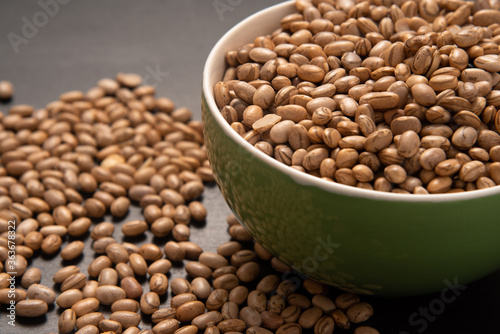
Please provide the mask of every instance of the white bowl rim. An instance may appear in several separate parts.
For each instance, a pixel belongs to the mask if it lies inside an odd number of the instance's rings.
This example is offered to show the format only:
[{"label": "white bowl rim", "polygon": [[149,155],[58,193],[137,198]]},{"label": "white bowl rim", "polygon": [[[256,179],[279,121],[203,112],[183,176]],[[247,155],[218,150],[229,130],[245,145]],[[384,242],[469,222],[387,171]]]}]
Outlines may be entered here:
[{"label": "white bowl rim", "polygon": [[266,14],[277,13],[283,9],[287,9],[294,4],[295,0],[290,0],[264,9],[257,12],[240,22],[223,35],[212,49],[206,61],[203,72],[202,89],[205,98],[210,112],[220,127],[227,136],[250,153],[257,159],[288,176],[301,185],[317,187],[328,192],[348,196],[381,201],[408,202],[444,202],[459,201],[483,198],[488,196],[500,194],[500,186],[477,190],[458,193],[438,194],[424,194],[420,195],[410,194],[405,194],[386,192],[364,189],[324,180],[320,178],[294,169],[265,154],[253,146],[234,131],[222,116],[215,102],[211,81],[213,80],[212,70],[221,59],[218,56],[224,48],[227,41],[235,36],[240,34],[244,27],[253,24],[252,22],[258,21],[260,16]]}]

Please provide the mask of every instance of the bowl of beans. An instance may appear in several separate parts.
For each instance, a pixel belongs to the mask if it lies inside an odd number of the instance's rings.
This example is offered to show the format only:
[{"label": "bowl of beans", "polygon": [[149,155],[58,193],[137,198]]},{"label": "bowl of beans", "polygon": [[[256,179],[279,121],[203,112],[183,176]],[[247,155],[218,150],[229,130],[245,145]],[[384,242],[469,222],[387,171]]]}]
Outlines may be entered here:
[{"label": "bowl of beans", "polygon": [[496,3],[436,0],[382,2],[297,0],[285,2],[259,12],[241,22],[224,35],[210,53],[204,69],[202,111],[207,152],[218,184],[227,203],[252,236],[270,252],[298,272],[347,291],[388,297],[424,294],[450,288],[448,283],[465,285],[500,268],[500,58],[500,11]]}]

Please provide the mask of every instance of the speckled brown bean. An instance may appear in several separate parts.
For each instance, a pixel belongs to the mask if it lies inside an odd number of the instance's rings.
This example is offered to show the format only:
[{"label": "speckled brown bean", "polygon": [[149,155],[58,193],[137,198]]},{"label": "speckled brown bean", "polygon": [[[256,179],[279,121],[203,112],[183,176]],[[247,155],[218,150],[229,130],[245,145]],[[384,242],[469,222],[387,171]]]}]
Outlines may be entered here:
[{"label": "speckled brown bean", "polygon": [[206,279],[202,277],[196,277],[191,283],[192,289],[197,298],[204,300],[205,299],[209,296],[211,292],[211,288],[210,284],[207,279]]},{"label": "speckled brown bean", "polygon": [[286,307],[285,307],[280,314],[280,315],[286,323],[290,323],[297,322],[302,312],[300,307],[295,305],[290,305]]},{"label": "speckled brown bean", "polygon": [[171,308],[163,308],[156,311],[152,314],[151,319],[154,324],[156,324],[162,321],[169,319],[175,319],[176,309],[169,307]]},{"label": "speckled brown bean", "polygon": [[360,298],[358,295],[351,293],[343,293],[336,298],[334,302],[337,307],[338,308],[342,310],[346,310],[353,305],[360,302]]},{"label": "speckled brown bean", "polygon": [[371,305],[365,302],[361,302],[350,306],[346,313],[346,314],[349,319],[351,323],[359,323],[368,320],[373,314],[373,309]]},{"label": "speckled brown bean", "polygon": [[127,299],[122,299],[114,302],[111,306],[111,312],[127,311],[136,313],[140,309],[140,305],[137,301],[132,299],[126,298]]},{"label": "speckled brown bean", "polygon": [[147,264],[144,258],[144,257],[139,254],[133,253],[135,254],[130,254],[129,259],[129,264],[132,269],[135,273],[136,275],[143,276],[147,273]]},{"label": "speckled brown bean", "polygon": [[67,334],[73,331],[76,324],[76,316],[73,310],[69,309],[66,309],[60,316],[58,322],[58,328],[60,333],[63,334]]},{"label": "speckled brown bean", "polygon": [[388,129],[382,129],[375,131],[368,136],[366,141],[364,145],[365,150],[369,152],[374,152],[372,153],[378,152],[385,148],[389,146],[392,141],[393,137],[393,133]]},{"label": "speckled brown bean", "polygon": [[8,81],[2,80],[4,81],[0,81],[0,100],[2,100],[6,101],[11,99],[13,95],[14,89],[12,83]]},{"label": "speckled brown bean", "polygon": [[314,327],[314,326],[321,317],[322,315],[322,310],[318,307],[311,307],[303,312],[300,316],[298,320],[299,326],[300,324],[302,328],[309,329]]},{"label": "speckled brown bean", "polygon": [[284,324],[284,320],[280,317],[280,315],[270,311],[264,311],[260,313],[260,314],[262,321],[262,327],[266,328],[270,330],[275,330],[282,326]]},{"label": "speckled brown bean", "polygon": [[222,82],[218,82],[215,87],[214,92],[216,102],[218,107],[221,108],[226,105],[228,105],[230,101],[229,90],[228,86],[226,83]]},{"label": "speckled brown bean", "polygon": [[94,198],[90,198],[86,200],[85,201],[83,205],[83,206],[87,212],[88,217],[91,218],[98,218],[102,217],[105,214],[106,210],[106,206],[99,200]]},{"label": "speckled brown bean", "polygon": [[223,317],[221,313],[217,311],[210,311],[200,315],[193,319],[192,324],[196,326],[201,330],[205,330],[206,328],[218,323],[223,320]]},{"label": "speckled brown bean", "polygon": [[152,224],[150,228],[153,233],[156,237],[164,237],[170,234],[174,226],[174,224],[173,220],[167,217],[163,217],[156,219]]},{"label": "speckled brown bean", "polygon": [[143,293],[143,289],[135,277],[126,277],[121,280],[120,284],[121,288],[125,291],[127,298],[131,298],[134,299],[140,297]]},{"label": "speckled brown bean", "polygon": [[188,206],[191,216],[191,217],[197,221],[202,221],[206,218],[207,212],[206,208],[205,207],[201,202],[197,201],[191,201]]},{"label": "speckled brown bean", "polygon": [[199,262],[193,261],[191,261],[186,264],[185,268],[187,273],[192,277],[202,277],[207,279],[211,277],[212,275],[212,270],[207,266]]},{"label": "speckled brown bean", "polygon": [[108,244],[105,249],[106,254],[111,261],[115,264],[124,263],[128,262],[129,258],[129,254],[123,245],[119,244],[115,242],[111,242],[113,243]]},{"label": "speckled brown bean", "polygon": [[460,170],[459,175],[460,179],[466,182],[473,182],[477,180],[477,179],[485,174],[486,169],[485,164],[479,161],[475,160],[473,161],[467,162],[463,164]]},{"label": "speckled brown bean", "polygon": [[90,312],[78,318],[76,322],[76,328],[78,329],[88,325],[98,326],[100,321],[104,319],[104,315],[100,312]]},{"label": "speckled brown bean", "polygon": [[197,260],[202,252],[203,252],[202,248],[198,245],[192,242],[188,241],[182,241],[178,243],[180,247],[184,250],[186,258],[189,259],[193,260]]},{"label": "speckled brown bean", "polygon": [[57,253],[60,249],[61,243],[62,245],[62,240],[60,236],[56,234],[50,234],[45,237],[41,245],[41,249],[45,254],[50,255]]},{"label": "speckled brown bean", "polygon": [[185,250],[176,242],[172,241],[168,241],[165,245],[164,250],[166,257],[170,260],[176,262],[182,261],[185,257]]},{"label": "speckled brown bean", "polygon": [[89,229],[92,223],[92,222],[89,218],[85,217],[81,217],[81,218],[76,219],[71,223],[68,226],[68,233],[70,236],[77,237],[84,235]]},{"label": "speckled brown bean", "polygon": [[252,236],[246,231],[244,227],[238,224],[239,225],[234,225],[229,228],[229,233],[233,239],[234,238],[237,241],[241,242],[245,242],[253,240]]},{"label": "speckled brown bean", "polygon": [[239,310],[238,306],[236,303],[229,301],[225,303],[224,304],[221,309],[221,314],[223,315],[224,319],[235,319],[239,318],[238,316]]},{"label": "speckled brown bean", "polygon": [[227,290],[223,289],[215,289],[209,296],[207,299],[206,304],[206,308],[211,311],[218,310],[220,310],[223,304],[228,301],[228,299],[229,295]]},{"label": "speckled brown bean", "polygon": [[253,281],[258,278],[260,271],[260,266],[255,262],[247,262],[238,268],[236,274],[238,278],[241,282],[248,283]]},{"label": "speckled brown bean", "polygon": [[217,289],[224,289],[228,291],[230,291],[234,288],[239,285],[239,280],[238,278],[235,274],[229,273],[225,274],[223,274],[214,279],[213,284],[214,288]]},{"label": "speckled brown bean", "polygon": [[444,176],[440,176],[433,179],[429,182],[428,183],[427,187],[427,191],[432,194],[437,193],[444,193],[450,190],[452,186],[453,182],[453,181],[451,177]]},{"label": "speckled brown bean", "polygon": [[174,239],[175,240],[179,242],[181,241],[185,241],[189,240],[190,234],[190,227],[181,223],[177,223],[172,230],[172,235]]},{"label": "speckled brown bean", "polygon": [[122,326],[119,322],[111,320],[106,319],[102,319],[99,323],[98,326],[101,333],[111,334],[112,333],[120,333],[122,330]]},{"label": "speckled brown bean", "polygon": [[432,148],[425,150],[420,156],[419,160],[423,169],[430,170],[434,170],[435,167],[441,162],[445,160],[446,160],[446,154],[442,149],[438,148]]},{"label": "speckled brown bean", "polygon": [[257,290],[252,290],[248,295],[247,301],[248,305],[249,306],[255,309],[258,313],[265,311],[267,307],[267,299],[265,294]]},{"label": "speckled brown bean", "polygon": [[[200,254],[199,261],[203,264],[207,266],[212,269],[215,269],[226,266],[228,265],[228,261],[221,255],[216,253],[208,252],[204,252]],[[233,250],[239,248],[241,249],[241,244],[234,242],[224,244],[228,248],[233,248],[229,251],[224,253],[224,247],[219,246],[218,250],[222,249],[225,256],[228,256],[234,254]]]},{"label": "speckled brown bean", "polygon": [[350,327],[350,320],[342,310],[338,309],[338,310],[333,311],[331,315],[334,320],[336,326],[342,329],[349,329]]},{"label": "speckled brown bean", "polygon": [[[22,287],[27,289],[31,284],[35,284],[40,283],[42,275],[40,269],[32,267],[32,268],[27,269],[24,274],[21,281],[21,285]],[[2,287],[1,285],[0,283],[0,287]]]},{"label": "speckled brown bean", "polygon": [[336,305],[334,303],[329,297],[322,295],[314,295],[312,299],[312,305],[313,305],[320,308],[326,314],[328,314],[332,312],[336,309]]},{"label": "speckled brown bean", "polygon": [[123,234],[126,236],[138,236],[144,233],[148,228],[148,224],[144,221],[138,220],[133,220],[135,221],[131,221],[124,224],[121,229]]},{"label": "speckled brown bean", "polygon": [[91,262],[87,270],[90,276],[97,277],[99,276],[99,274],[103,269],[108,268],[112,266],[112,262],[110,258],[104,255],[98,257]]},{"label": "speckled brown bean", "polygon": [[175,295],[185,293],[193,293],[192,288],[190,283],[186,279],[179,277],[172,279],[170,286],[171,284],[172,293]]},{"label": "speckled brown bean", "polygon": [[48,305],[45,301],[36,299],[31,299],[29,300],[21,300],[16,303],[16,315],[23,317],[37,317],[47,313],[48,309]]},{"label": "speckled brown bean", "polygon": [[333,318],[329,316],[322,316],[317,322],[314,327],[314,333],[317,334],[329,334],[333,333],[335,326],[335,324]]},{"label": "speckled brown bean", "polygon": [[154,261],[158,260],[163,257],[163,252],[160,247],[156,245],[151,243],[146,243],[148,244],[143,244],[139,249],[139,254],[147,261]]},{"label": "speckled brown bean", "polygon": [[42,300],[48,304],[48,305],[53,304],[56,298],[55,292],[51,289],[43,285],[39,284],[33,284],[28,288],[27,293],[27,297],[30,299],[37,299]]},{"label": "speckled brown bean", "polygon": [[140,315],[137,313],[133,311],[128,311],[122,310],[124,311],[115,311],[109,316],[109,320],[115,321],[121,324],[122,328],[126,329],[131,327],[138,326],[140,322]]},{"label": "speckled brown bean", "polygon": [[70,289],[63,292],[57,297],[56,302],[57,305],[62,308],[69,308],[77,302],[83,299],[83,293],[78,289]]},{"label": "speckled brown bean", "polygon": [[67,229],[65,226],[57,225],[47,225],[49,226],[44,226],[39,229],[40,233],[45,237],[47,237],[51,235],[55,235],[61,237],[59,238],[63,238],[67,233]]},{"label": "speckled brown bean", "polygon": [[247,287],[245,286],[239,285],[232,289],[229,294],[229,301],[236,303],[237,305],[241,305],[246,301],[249,292]]},{"label": "speckled brown bean", "polygon": [[280,294],[277,294],[270,296],[269,301],[268,299],[267,306],[268,310],[274,312],[278,314],[282,313],[281,312],[285,307],[285,302],[286,298]]},{"label": "speckled brown bean", "polygon": [[151,276],[149,284],[150,288],[151,291],[156,293],[161,296],[162,295],[163,295],[167,292],[168,288],[168,279],[166,275],[160,273],[156,273]]},{"label": "speckled brown bean", "polygon": [[83,298],[95,298],[96,294],[96,291],[99,286],[99,282],[92,280],[90,280],[86,282],[84,287],[82,288]]},{"label": "speckled brown bean", "polygon": [[72,305],[71,309],[74,311],[77,318],[81,317],[83,315],[88,314],[88,313],[97,311],[100,305],[98,299],[94,298],[86,298],[79,301]]},{"label": "speckled brown bean", "polygon": [[176,317],[179,321],[184,322],[190,322],[196,317],[204,313],[205,309],[205,305],[202,302],[198,301],[190,301],[188,302],[183,304],[178,307],[176,313]]},{"label": "speckled brown bean", "polygon": [[256,290],[260,291],[265,294],[268,294],[277,288],[277,287],[281,281],[279,277],[277,275],[271,274],[262,278],[257,285]]},{"label": "speckled brown bean", "polygon": [[169,260],[165,259],[159,259],[151,264],[148,268],[148,274],[151,276],[157,273],[167,274],[170,270],[172,266],[172,264]]},{"label": "speckled brown bean", "polygon": [[221,321],[217,324],[217,328],[223,333],[232,332],[241,332],[245,330],[246,326],[246,324],[242,321],[244,320],[236,319],[229,319]]},{"label": "speckled brown bean", "polygon": [[153,333],[156,334],[172,334],[179,328],[179,324],[178,320],[174,319],[168,319],[163,321],[162,321],[155,325],[152,329]]},{"label": "speckled brown bean", "polygon": [[420,144],[420,139],[418,135],[415,131],[409,130],[401,134],[401,136],[397,144],[397,149],[399,154],[405,158],[409,158],[415,155],[418,151]]},{"label": "speckled brown bean", "polygon": [[242,308],[240,312],[239,313],[239,318],[245,322],[248,327],[256,326],[260,326],[262,322],[261,316],[260,315],[257,311],[252,308],[248,306],[243,308]]},{"label": "speckled brown bean", "polygon": [[86,283],[87,279],[85,274],[81,273],[77,273],[70,276],[63,281],[61,285],[60,290],[63,292],[70,289],[80,289],[84,287]]},{"label": "speckled brown bean", "polygon": [[63,260],[71,260],[75,259],[81,255],[84,249],[85,245],[82,241],[76,240],[66,246],[62,249],[60,255]]},{"label": "speckled brown bean", "polygon": [[198,333],[198,329],[196,326],[192,325],[188,325],[180,328],[175,331],[174,334],[194,334]]},{"label": "speckled brown bean", "polygon": [[[242,246],[239,242],[233,241],[229,241],[218,246],[217,251],[218,255],[220,255],[224,257],[228,257],[231,256],[237,252],[241,250]],[[207,266],[212,266],[220,264],[219,261],[213,261],[213,259],[211,259],[212,255],[206,255],[203,260]],[[201,253],[200,255],[200,262],[201,260]],[[226,261],[226,266],[227,264],[227,259]],[[221,263],[223,262],[221,259]]]},{"label": "speckled brown bean", "polygon": [[108,237],[109,237],[113,234],[114,230],[114,226],[112,223],[108,222],[103,222],[94,226],[94,227],[91,232],[91,237],[93,240],[97,240],[101,238]]},{"label": "speckled brown bean", "polygon": [[96,297],[102,305],[110,305],[114,303],[115,301],[123,299],[127,296],[125,290],[117,286],[111,285],[100,285],[96,290]]},{"label": "speckled brown bean", "polygon": [[53,276],[53,281],[60,284],[61,283],[66,279],[72,275],[80,272],[80,270],[77,266],[73,265],[72,265],[59,269]]},{"label": "speckled brown bean", "polygon": [[97,326],[91,325],[86,325],[78,330],[75,334],[99,334],[99,330]]},{"label": "speckled brown bean", "polygon": [[111,203],[110,210],[113,216],[120,217],[124,217],[128,212],[130,204],[130,200],[126,197],[125,196],[122,196],[118,197]]},{"label": "speckled brown bean", "polygon": [[153,292],[148,292],[142,296],[140,301],[141,311],[145,314],[152,314],[157,310],[159,309],[160,301],[158,294],[157,294]]},{"label": "speckled brown bean", "polygon": [[436,94],[434,90],[429,85],[421,83],[422,84],[417,84],[412,86],[411,89],[412,94],[416,102],[423,106],[427,106],[426,107],[434,105],[436,102]]},{"label": "speckled brown bean", "polygon": [[399,184],[404,182],[407,176],[407,174],[404,168],[398,165],[388,165],[384,170],[384,175],[386,179],[392,183]]}]

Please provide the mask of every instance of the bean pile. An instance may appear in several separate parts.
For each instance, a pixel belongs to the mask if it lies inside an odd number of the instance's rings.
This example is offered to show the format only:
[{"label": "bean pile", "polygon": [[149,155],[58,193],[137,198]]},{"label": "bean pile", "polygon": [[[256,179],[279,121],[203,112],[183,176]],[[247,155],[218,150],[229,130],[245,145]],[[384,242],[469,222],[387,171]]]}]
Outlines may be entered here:
[{"label": "bean pile", "polygon": [[[199,200],[206,183],[214,180],[206,155],[200,122],[191,121],[191,112],[185,108],[176,108],[169,98],[155,98],[155,88],[142,85],[140,75],[119,73],[115,79],[103,79],[87,92],[73,91],[62,94],[59,99],[40,109],[27,105],[14,105],[7,115],[0,114],[0,302],[6,307],[14,300],[16,316],[28,318],[43,316],[55,302],[59,310],[58,331],[62,334],[137,334],[244,333],[251,334],[270,333],[291,334],[309,330],[317,334],[331,334],[335,327],[347,329],[353,325],[355,334],[378,334],[374,328],[357,325],[372,317],[373,308],[351,292],[338,295],[309,278],[300,283],[286,278],[290,269],[255,242],[233,215],[227,218],[231,239],[211,252],[190,241],[190,223],[206,219],[207,210]],[[60,268],[51,278],[56,285],[55,291],[42,283],[42,270],[28,265],[28,259],[41,255],[56,256],[73,264]],[[164,245],[145,243],[140,246],[113,237],[115,226],[120,226],[124,237],[139,241],[148,231],[158,238],[169,238]],[[93,240],[92,249],[95,258],[84,272],[76,265],[89,251],[83,241],[89,237]],[[125,220],[130,208],[136,205],[143,209],[143,220]],[[169,278],[171,267],[185,261],[185,277]],[[10,264],[9,241],[16,243],[14,265]],[[109,212],[116,220],[123,219],[119,224],[101,220]],[[16,221],[16,234],[9,233],[9,221]],[[16,283],[11,283],[8,271],[16,272]],[[141,286],[146,280],[148,288]]]},{"label": "bean pile", "polygon": [[297,12],[281,18],[279,29],[268,35],[256,37],[254,41],[226,54],[227,68],[223,79],[214,86],[214,97],[222,115],[236,132],[262,152],[295,169],[331,181],[351,186],[388,192],[422,194],[461,192],[492,187],[500,184],[500,7],[497,1],[423,0],[374,0],[370,1],[296,0],[295,5]]}]

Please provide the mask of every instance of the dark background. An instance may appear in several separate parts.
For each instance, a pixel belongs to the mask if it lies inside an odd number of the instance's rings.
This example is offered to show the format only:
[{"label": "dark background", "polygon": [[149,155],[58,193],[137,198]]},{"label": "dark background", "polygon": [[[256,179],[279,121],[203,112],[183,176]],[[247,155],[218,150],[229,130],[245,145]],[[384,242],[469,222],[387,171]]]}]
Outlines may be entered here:
[{"label": "dark background", "polygon": [[[15,98],[8,104],[0,106],[0,110],[6,112],[11,104],[21,103],[31,104],[38,108],[56,99],[63,92],[70,90],[87,90],[103,77],[114,77],[117,72],[135,72],[148,79],[148,83],[155,85],[159,96],[168,96],[179,106],[187,106],[193,111],[195,119],[200,119],[200,96],[202,69],[210,49],[227,30],[247,16],[261,9],[280,2],[276,0],[167,0],[75,1],[61,0],[54,6],[55,0],[42,0],[41,3],[52,3],[46,14],[38,1],[12,1],[0,0],[0,80],[10,80],[15,86]],[[439,306],[440,294],[411,298],[386,300],[368,299],[372,304],[375,314],[368,324],[376,328],[382,333],[448,333],[463,334],[500,332],[500,271],[471,285],[452,302],[436,310],[437,315],[427,318],[418,315],[412,324],[409,320],[412,314],[426,308]],[[217,245],[228,240],[225,219],[229,211],[216,186],[211,184],[205,192],[202,200],[210,212],[206,222],[193,227],[191,240],[201,245],[204,250],[215,251]],[[5,307],[0,312],[0,333],[45,333],[57,331],[58,308],[52,307],[46,317],[39,319],[17,319],[15,328],[7,325]],[[52,274],[65,264],[58,255],[51,258],[37,256],[29,263],[43,271],[42,284],[53,287]],[[83,273],[93,258],[91,253],[75,262]],[[173,268],[170,279],[184,274],[183,268]],[[126,220],[140,218],[141,212],[134,209]],[[9,36],[23,40],[15,48],[9,40]],[[117,223],[114,237],[121,241],[120,227]],[[150,233],[146,239],[136,240],[138,244],[152,241]],[[31,31],[27,22],[37,23]],[[90,248],[90,236],[84,240]]]}]

